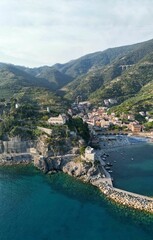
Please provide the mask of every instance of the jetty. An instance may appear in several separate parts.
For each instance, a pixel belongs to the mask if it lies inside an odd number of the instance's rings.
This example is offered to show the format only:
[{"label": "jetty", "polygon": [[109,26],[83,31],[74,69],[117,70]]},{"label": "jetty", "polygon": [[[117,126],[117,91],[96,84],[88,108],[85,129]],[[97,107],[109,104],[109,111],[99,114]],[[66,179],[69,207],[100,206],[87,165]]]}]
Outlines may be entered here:
[{"label": "jetty", "polygon": [[116,202],[117,203],[133,208],[138,210],[145,211],[151,213],[153,213],[153,198],[137,194],[119,189],[115,188],[111,186],[107,183],[100,183],[98,186],[101,191],[110,199]]},{"label": "jetty", "polygon": [[99,188],[104,195],[111,200],[119,204],[121,204],[141,211],[145,211],[149,213],[153,213],[153,198],[138,194],[130,192],[120,189],[114,187],[113,184],[111,176],[107,170],[105,168],[105,163],[100,156],[100,152],[98,152],[97,155],[97,157],[101,164],[105,177],[99,179],[92,182],[93,185]]}]

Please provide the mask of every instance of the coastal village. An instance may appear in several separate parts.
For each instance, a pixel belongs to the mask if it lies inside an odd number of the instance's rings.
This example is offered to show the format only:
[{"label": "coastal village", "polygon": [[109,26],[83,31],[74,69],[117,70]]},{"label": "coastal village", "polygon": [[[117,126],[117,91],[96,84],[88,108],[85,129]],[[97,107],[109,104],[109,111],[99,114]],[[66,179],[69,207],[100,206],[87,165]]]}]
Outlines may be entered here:
[{"label": "coastal village", "polygon": [[[107,157],[109,156],[109,152],[115,147],[121,147],[133,144],[141,143],[143,139],[129,138],[127,134],[134,135],[138,135],[144,131],[143,126],[135,119],[133,115],[123,115],[118,117],[113,113],[109,113],[108,107],[104,106],[96,108],[91,108],[90,102],[74,102],[66,113],[61,113],[57,116],[49,116],[46,127],[37,126],[38,129],[49,136],[53,137],[53,129],[48,126],[65,126],[70,119],[81,119],[82,122],[88,125],[90,136],[89,141],[85,143],[81,137],[75,147],[69,146],[68,150],[62,156],[48,149],[49,145],[40,139],[39,141],[24,141],[17,137],[4,141],[0,141],[1,164],[12,164],[29,163],[34,162],[35,166],[46,173],[50,173],[58,171],[61,171],[77,178],[81,179],[86,182],[89,182],[100,189],[104,195],[105,195],[110,199],[120,204],[126,205],[136,209],[153,213],[153,200],[151,198],[128,192],[118,189],[113,186],[113,179],[111,175],[112,171],[112,163],[108,162]],[[77,137],[77,129],[75,128],[71,131],[67,129],[65,133],[69,135],[67,142],[72,141]],[[15,103],[15,109],[21,108],[19,104]],[[147,116],[148,122],[153,120]],[[1,115],[5,110],[1,108]],[[153,135],[152,132],[150,132],[150,139]],[[58,144],[53,141],[49,144]],[[141,116],[145,112],[139,112]],[[128,119],[128,122],[125,122],[124,119]],[[81,147],[84,151],[80,152]],[[10,108],[6,105],[7,110]],[[47,107],[47,112],[50,112]]]},{"label": "coastal village", "polygon": [[[107,103],[114,104],[115,103],[113,99],[107,99],[109,100],[104,100],[104,106],[100,106],[96,108],[91,108],[91,104],[89,101],[81,102],[76,102],[72,104],[72,108],[68,110],[68,113],[72,115],[74,114],[79,117],[82,117],[84,121],[88,123],[90,125],[100,127],[104,130],[104,132],[108,131],[110,132],[116,129],[116,130],[120,130],[120,132],[128,132],[126,133],[132,132],[136,134],[141,132],[144,130],[144,126],[137,121],[134,116],[133,114],[127,114],[123,113],[118,116],[113,112],[109,113],[109,105],[105,103],[107,102]],[[148,122],[153,122],[153,119],[148,112],[141,111],[140,110],[139,115],[144,117]]]},{"label": "coastal village", "polygon": [[153,16],[153,1],[119,1],[78,1],[63,0],[29,1],[6,0],[0,2],[1,16],[1,35],[0,88],[0,240],[109,240],[153,240],[153,71],[153,41],[151,24]]}]

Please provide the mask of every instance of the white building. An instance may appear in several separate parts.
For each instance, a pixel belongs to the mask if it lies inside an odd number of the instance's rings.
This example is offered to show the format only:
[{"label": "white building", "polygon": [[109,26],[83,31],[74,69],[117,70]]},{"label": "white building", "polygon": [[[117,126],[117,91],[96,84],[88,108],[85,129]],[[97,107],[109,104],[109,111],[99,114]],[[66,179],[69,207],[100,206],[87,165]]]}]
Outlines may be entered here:
[{"label": "white building", "polygon": [[46,110],[48,111],[46,112],[50,112],[50,108],[48,106]]},{"label": "white building", "polygon": [[15,105],[16,110],[17,109],[19,108],[19,104],[17,102]]},{"label": "white building", "polygon": [[144,117],[146,116],[145,112],[144,111],[140,111],[139,114]]},{"label": "white building", "polygon": [[87,146],[85,150],[85,159],[90,161],[94,161],[95,159],[95,154],[94,149],[89,146]]},{"label": "white building", "polygon": [[105,105],[108,106],[110,105],[108,104],[110,104],[108,99],[105,99],[104,102]]},{"label": "white building", "polygon": [[50,124],[57,125],[62,125],[66,123],[66,116],[61,114],[57,117],[51,117],[48,119],[48,123]]},{"label": "white building", "polygon": [[117,100],[115,99],[108,99],[109,103],[112,104],[116,104],[117,102]]}]

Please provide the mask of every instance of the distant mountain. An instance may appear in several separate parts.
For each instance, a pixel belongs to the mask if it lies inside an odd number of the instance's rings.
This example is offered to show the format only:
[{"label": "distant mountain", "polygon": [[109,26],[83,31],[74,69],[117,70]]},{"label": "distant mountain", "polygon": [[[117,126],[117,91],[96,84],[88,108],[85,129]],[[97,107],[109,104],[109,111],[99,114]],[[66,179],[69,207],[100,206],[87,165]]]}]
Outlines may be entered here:
[{"label": "distant mountain", "polygon": [[85,74],[89,72],[87,71],[95,70],[98,68],[102,68],[107,65],[112,63],[117,57],[121,57],[128,53],[135,48],[137,48],[142,44],[133,44],[135,45],[123,46],[124,47],[111,48],[101,52],[92,53],[84,56],[78,59],[70,61],[70,62],[63,64],[56,64],[52,67],[54,67],[61,72],[73,77],[74,78]]},{"label": "distant mountain", "polygon": [[[131,45],[108,49],[104,51],[89,54],[77,59],[64,64],[56,64],[53,66],[44,66],[36,68],[29,68],[2,63],[0,63],[0,98],[5,97],[9,97],[20,92],[24,92],[26,88],[34,88],[34,93],[37,88],[42,89],[42,91],[54,91],[55,94],[61,93],[66,100],[73,101],[79,95],[85,100],[89,99],[94,104],[103,104],[103,99],[113,98],[117,100],[118,107],[117,111],[123,110],[124,106],[130,105],[132,101],[135,106],[134,111],[139,108],[138,105],[142,108],[143,104],[149,109],[150,100],[147,99],[147,91],[150,90],[150,99],[152,99],[153,77],[153,40]],[[139,99],[141,99],[141,103],[140,105]],[[148,105],[145,103],[148,101]]]},{"label": "distant mountain", "polygon": [[[129,62],[129,56],[125,56],[124,60],[123,58],[125,64],[122,64],[121,60],[117,65],[121,72],[118,76],[113,79],[108,81],[99,89],[92,93],[89,97],[93,102],[97,102],[105,99],[106,98],[117,98],[119,103],[122,102],[130,97],[135,96],[142,88],[144,86],[153,80],[153,43],[152,46],[152,52],[150,51],[151,49],[149,49],[147,53],[142,55],[141,56],[142,58],[140,59],[140,54],[139,57],[140,61],[136,62],[132,64],[128,65],[126,61],[126,57],[127,58]],[[135,58],[135,52],[132,53],[134,54],[130,54],[133,59]],[[138,60],[137,56],[136,59]]]},{"label": "distant mountain", "polygon": [[49,86],[54,90],[56,90],[64,86],[74,79],[72,77],[65,74],[59,71],[53,67],[45,66],[41,66],[43,67],[35,68],[24,68],[24,71],[39,79],[47,80],[51,85]]},{"label": "distant mountain", "polygon": [[5,97],[9,97],[15,93],[17,93],[21,88],[26,87],[37,87],[50,88],[50,84],[48,80],[45,80],[39,79],[35,77],[13,65],[9,64],[0,63],[0,98]]},{"label": "distant mountain", "polygon": [[19,66],[17,66],[10,64],[0,63],[0,98],[5,97],[9,97],[15,93],[16,93],[24,87],[37,87],[44,88],[52,90],[56,90],[60,88],[71,81],[72,78],[62,73],[57,70],[50,67],[44,67],[36,68],[32,69]]},{"label": "distant mountain", "polygon": [[[112,62],[101,67],[100,66],[94,69],[93,68],[85,74],[75,79],[64,88],[65,93],[65,97],[69,99],[75,99],[76,95],[81,95],[83,100],[90,99],[94,103],[103,103],[103,100],[109,98],[116,98],[119,104],[120,103],[139,92],[143,86],[153,79],[152,55],[153,51],[153,40],[129,46],[122,47],[122,55],[120,52],[120,48],[115,48],[116,56],[112,61]],[[117,54],[117,50],[119,50],[118,56]]]}]

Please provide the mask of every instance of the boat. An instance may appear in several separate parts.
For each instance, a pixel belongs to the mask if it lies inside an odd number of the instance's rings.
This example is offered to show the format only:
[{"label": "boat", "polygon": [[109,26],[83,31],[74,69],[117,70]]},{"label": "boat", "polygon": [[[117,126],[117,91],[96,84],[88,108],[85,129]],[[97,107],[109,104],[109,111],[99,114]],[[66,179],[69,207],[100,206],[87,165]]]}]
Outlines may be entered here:
[{"label": "boat", "polygon": [[103,156],[104,157],[109,157],[109,154],[104,153]]},{"label": "boat", "polygon": [[105,164],[108,166],[113,166],[112,163],[108,162]]},{"label": "boat", "polygon": [[110,167],[105,167],[105,168],[107,171],[111,169]]},{"label": "boat", "polygon": [[108,170],[109,174],[110,173],[114,172],[112,170]]}]

